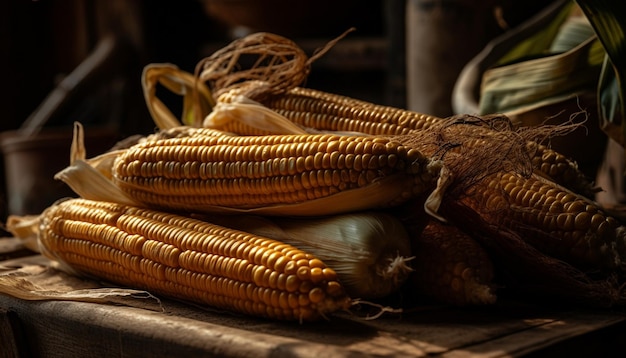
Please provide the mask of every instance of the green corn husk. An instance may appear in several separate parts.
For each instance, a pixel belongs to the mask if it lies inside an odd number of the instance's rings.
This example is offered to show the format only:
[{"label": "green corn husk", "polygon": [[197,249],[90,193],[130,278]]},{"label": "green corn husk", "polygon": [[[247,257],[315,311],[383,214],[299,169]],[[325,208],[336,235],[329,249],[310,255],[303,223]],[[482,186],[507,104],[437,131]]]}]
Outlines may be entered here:
[{"label": "green corn husk", "polygon": [[577,15],[568,16],[563,19],[563,14],[568,15],[571,11],[569,6],[564,8],[549,27],[554,27],[555,22],[559,24],[557,33],[547,32],[539,33],[546,38],[542,41],[544,48],[536,48],[526,53],[520,53],[520,49],[516,47],[501,59],[496,66],[486,71],[483,75],[479,108],[479,113],[504,113],[511,115],[551,104],[562,102],[570,98],[595,90],[605,53],[591,26],[583,16]]},{"label": "green corn husk", "polygon": [[623,4],[619,2],[610,0],[576,0],[578,4],[588,19],[603,46],[606,53],[598,88],[599,116],[602,127],[609,137],[624,145],[626,141],[626,126],[621,119],[625,112],[624,97],[626,90],[626,15],[622,9]]}]

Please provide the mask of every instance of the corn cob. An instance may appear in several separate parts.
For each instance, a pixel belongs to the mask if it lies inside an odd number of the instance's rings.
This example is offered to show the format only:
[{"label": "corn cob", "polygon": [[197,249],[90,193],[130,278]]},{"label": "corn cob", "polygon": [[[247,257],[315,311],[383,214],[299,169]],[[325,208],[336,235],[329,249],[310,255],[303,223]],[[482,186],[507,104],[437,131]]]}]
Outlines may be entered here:
[{"label": "corn cob", "polygon": [[[260,103],[303,127],[324,131],[335,131],[356,132],[374,135],[393,135],[408,134],[410,131],[429,127],[441,119],[434,116],[404,110],[388,106],[378,105],[348,97],[300,87],[296,87],[281,96],[272,96]],[[238,121],[229,121],[224,123],[217,129],[248,134],[249,130],[256,134],[270,134],[257,129],[253,129]],[[225,93],[218,98],[218,103],[231,103],[238,99],[242,91],[236,89]],[[204,127],[214,127],[216,123],[205,121]]]},{"label": "corn cob", "polygon": [[[387,106],[379,105],[343,96],[305,88],[297,87],[290,90],[283,95],[270,97],[260,103],[304,128],[325,131],[355,132],[373,135],[397,135],[426,130],[441,122],[441,118]],[[532,162],[537,172],[574,191],[591,198],[598,191],[579,169],[576,163],[559,153],[533,141],[528,141],[528,149],[533,155]],[[260,135],[270,133],[260,128],[248,126],[243,122],[235,120],[220,122],[218,127],[214,122],[205,120],[204,126],[211,127],[240,134]],[[218,99],[218,103],[230,103],[238,99],[243,89],[234,89],[221,95]],[[468,132],[485,132],[485,128],[477,126],[463,126],[458,129]],[[466,146],[481,146],[481,141],[467,141],[462,144]]]},{"label": "corn cob", "polygon": [[595,203],[583,197],[538,176],[525,177],[512,173],[498,173],[477,184],[461,201],[477,212],[489,225],[511,229],[518,233],[527,241],[544,253],[560,259],[580,268],[588,270],[623,270],[626,256],[626,228],[615,219],[607,214]]},{"label": "corn cob", "polygon": [[[113,166],[113,182],[135,200],[146,205],[169,209],[196,211],[211,211],[216,208],[253,209],[269,209],[291,204],[302,204],[306,207],[302,212],[307,215],[328,214],[366,208],[372,206],[391,206],[434,188],[442,167],[441,162],[427,158],[418,151],[386,138],[329,135],[292,135],[240,136],[220,135],[218,131],[198,128],[191,135],[160,140],[148,140],[132,147],[117,157]],[[352,195],[349,200],[335,200],[318,205],[318,199],[335,198],[340,193]],[[300,214],[296,207],[288,206],[283,212],[292,215]]]},{"label": "corn cob", "polygon": [[493,304],[497,300],[494,290],[494,268],[490,258],[481,245],[467,234],[456,227],[431,220],[420,233],[413,233],[412,238],[412,251],[415,258],[414,263],[414,270],[411,274],[410,282],[413,288],[418,294],[427,296],[439,302],[460,306]]},{"label": "corn cob", "polygon": [[73,199],[50,206],[42,215],[40,223],[40,241],[45,253],[79,271],[105,279],[115,283],[145,289],[176,298],[189,300],[237,312],[276,319],[293,320],[314,320],[350,305],[350,301],[338,281],[335,272],[314,256],[277,241],[181,216],[117,204],[79,199]]},{"label": "corn cob", "polygon": [[[608,307],[623,306],[626,301],[623,288],[623,275],[620,279],[618,271],[601,272],[597,266],[587,270],[582,270],[561,259],[556,258],[541,251],[529,243],[528,234],[516,231],[511,226],[478,212],[461,201],[447,201],[442,208],[443,213],[454,212],[454,225],[469,234],[487,250],[497,272],[498,281],[502,284],[499,295],[526,299],[530,298],[541,304],[552,301],[558,305],[568,304],[581,304],[592,307]],[[538,228],[529,234],[539,236],[542,229]],[[507,211],[502,215],[511,215]]]}]

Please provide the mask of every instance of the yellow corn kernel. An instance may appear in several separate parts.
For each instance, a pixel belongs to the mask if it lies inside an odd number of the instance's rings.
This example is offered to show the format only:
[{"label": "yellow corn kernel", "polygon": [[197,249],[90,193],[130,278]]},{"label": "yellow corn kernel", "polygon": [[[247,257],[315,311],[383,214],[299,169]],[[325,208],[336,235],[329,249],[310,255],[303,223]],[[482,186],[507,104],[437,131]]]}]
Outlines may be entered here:
[{"label": "yellow corn kernel", "polygon": [[528,146],[530,150],[534,150],[534,155],[532,158],[533,167],[537,169],[537,173],[543,176],[565,186],[573,191],[589,198],[593,198],[598,189],[592,185],[590,181],[585,176],[583,172],[579,170],[577,164],[562,154],[555,151],[545,146],[529,141]]}]

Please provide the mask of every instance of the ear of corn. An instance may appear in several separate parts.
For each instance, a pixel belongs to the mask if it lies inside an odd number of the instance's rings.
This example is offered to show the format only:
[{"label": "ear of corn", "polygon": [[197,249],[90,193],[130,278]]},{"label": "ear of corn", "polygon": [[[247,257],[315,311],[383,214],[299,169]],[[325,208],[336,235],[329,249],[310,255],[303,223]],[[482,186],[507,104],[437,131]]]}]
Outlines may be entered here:
[{"label": "ear of corn", "polygon": [[349,296],[362,299],[373,299],[387,296],[399,288],[412,270],[409,264],[411,252],[408,234],[400,221],[391,215],[377,212],[361,212],[341,215],[311,218],[285,218],[275,219],[257,216],[235,215],[208,216],[206,220],[214,223],[271,238],[294,246],[312,254],[319,258],[335,271]]},{"label": "ear of corn", "polygon": [[[194,135],[158,140],[147,140],[128,149],[116,158],[112,171],[113,183],[137,203],[161,208],[194,211],[214,211],[226,208],[288,214],[303,213],[307,215],[326,214],[395,205],[417,195],[425,194],[436,186],[439,173],[442,169],[441,161],[428,159],[418,151],[387,138],[323,135],[230,136],[208,129],[195,129]],[[85,182],[84,178],[68,179]],[[440,190],[434,195],[442,195]]]},{"label": "ear of corn", "polygon": [[[427,130],[440,123],[442,119],[437,117],[391,107],[373,104],[343,96],[305,88],[296,87],[288,91],[283,95],[270,97],[262,101],[264,105],[303,128],[325,131],[350,132],[373,135],[398,135]],[[528,141],[528,149],[533,155],[532,162],[536,172],[576,192],[591,198],[597,190],[580,170],[575,162],[555,151],[533,141]],[[260,131],[245,124],[244,120],[237,119],[219,126],[205,121],[207,126],[241,134],[255,134],[272,133]],[[218,103],[230,103],[238,99],[242,90],[235,89],[221,95],[218,99]],[[478,131],[482,133],[486,130],[478,126],[463,126],[462,131]],[[483,142],[467,140],[462,144],[466,146],[481,146]],[[425,153],[431,156],[435,153]]]},{"label": "ear of corn", "polygon": [[[607,263],[600,263],[584,270],[576,267],[566,260],[552,256],[538,249],[529,243],[529,234],[523,231],[517,231],[515,225],[509,225],[510,221],[500,218],[498,222],[493,216],[487,216],[461,201],[446,202],[443,212],[454,212],[455,225],[468,233],[487,250],[497,270],[498,281],[503,284],[500,292],[516,299],[531,299],[540,304],[551,302],[558,305],[569,304],[581,304],[588,307],[611,307],[622,306],[625,302],[623,287],[623,276],[620,276],[620,270],[599,271],[599,267],[606,267]],[[541,237],[542,228],[537,228],[530,234]],[[569,245],[569,241],[562,244]]]},{"label": "ear of corn", "polygon": [[40,245],[54,258],[81,272],[105,279],[118,284],[141,288],[168,296],[197,302],[232,311],[270,318],[292,320],[314,320],[338,310],[348,308],[350,302],[334,271],[313,255],[286,244],[259,236],[210,224],[202,221],[167,213],[99,201],[72,199],[51,206],[41,215],[39,233]]},{"label": "ear of corn", "polygon": [[[408,134],[411,130],[426,128],[440,119],[438,117],[399,109],[392,107],[378,105],[348,97],[300,87],[296,87],[290,90],[283,95],[271,97],[261,102],[263,105],[303,127],[324,131],[354,132],[375,135],[391,135]],[[234,89],[218,97],[218,103],[233,103],[240,97],[241,90]],[[248,133],[252,126],[240,126],[234,121],[230,121],[217,129],[228,131],[239,131],[239,133]],[[210,120],[204,123],[208,125],[213,124]],[[268,134],[272,132],[264,132]]]},{"label": "ear of corn", "polygon": [[494,304],[496,299],[494,280],[494,268],[490,258],[480,244],[458,228],[454,226],[443,224],[437,221],[431,220],[421,232],[412,234],[412,251],[415,257],[414,264],[414,270],[411,275],[410,283],[415,291],[439,302],[460,306]]},{"label": "ear of corn", "polygon": [[538,176],[525,177],[512,173],[500,173],[486,179],[483,183],[476,185],[462,201],[481,215],[484,220],[495,227],[505,227],[519,233],[530,243],[544,253],[563,260],[583,269],[623,270],[626,253],[626,230],[617,220],[607,214],[593,202],[568,190]]},{"label": "ear of corn", "polygon": [[[425,157],[419,151],[387,138],[312,134],[296,135],[241,136],[204,128],[177,127],[150,136],[136,145],[87,160],[81,155],[73,155],[74,163],[54,176],[66,183],[79,195],[84,198],[191,212],[244,212],[277,215],[326,215],[395,205],[416,196],[427,195],[424,208],[434,216],[450,179],[446,172],[441,161]],[[83,130],[78,124],[76,130]]]},{"label": "ear of corn", "polygon": [[[255,135],[301,133],[306,130],[311,131],[328,131],[377,135],[397,135],[428,129],[441,120],[437,117],[391,107],[379,105],[347,97],[306,88],[296,87],[279,96],[270,96],[262,101],[263,110],[259,110],[255,102],[241,96],[246,87],[234,89],[223,94],[218,99],[218,105],[214,105],[205,83],[198,81],[200,104],[192,110],[187,108],[185,112],[197,112],[196,119],[208,112],[207,106],[214,107],[202,123],[206,127],[244,135]],[[591,198],[598,191],[578,168],[576,163],[557,152],[530,140],[528,144],[530,150],[535,151],[533,162],[536,172],[576,192]],[[191,75],[168,65],[154,65],[146,67],[143,77],[146,101],[160,129],[172,129],[180,124],[156,97],[154,91],[155,83],[159,81],[178,93],[178,87],[189,87]],[[183,118],[192,117],[184,114]],[[183,120],[187,125],[191,122]]]}]

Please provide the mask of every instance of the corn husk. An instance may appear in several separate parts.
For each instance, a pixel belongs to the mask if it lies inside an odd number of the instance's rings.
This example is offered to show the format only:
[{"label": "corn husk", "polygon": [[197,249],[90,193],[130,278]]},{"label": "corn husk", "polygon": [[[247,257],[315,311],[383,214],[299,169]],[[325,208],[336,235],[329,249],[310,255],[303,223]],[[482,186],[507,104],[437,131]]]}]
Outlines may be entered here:
[{"label": "corn husk", "polygon": [[311,218],[288,218],[274,219],[266,217],[245,215],[211,216],[204,217],[204,220],[220,225],[274,239],[291,245],[316,256],[337,272],[340,281],[351,297],[366,299],[382,298],[396,291],[407,278],[412,270],[410,266],[411,254],[408,233],[400,221],[391,215],[377,212],[361,212],[342,215]]},{"label": "corn husk", "polygon": [[531,54],[527,53],[502,65],[487,70],[483,75],[479,108],[479,112],[483,114],[496,113],[505,113],[510,116],[555,103],[563,102],[568,99],[595,89],[596,84],[604,56],[604,51],[599,41],[588,22],[582,17],[574,16],[563,24],[560,31],[550,46],[535,58],[527,59]]},{"label": "corn husk", "polygon": [[601,127],[608,136],[623,146],[626,142],[626,126],[622,119],[626,112],[625,106],[626,84],[626,61],[624,49],[626,45],[623,31],[626,27],[626,16],[619,2],[607,0],[577,0],[578,5],[589,20],[603,47],[606,52],[598,89],[599,104],[601,108],[599,114]]},{"label": "corn husk", "polygon": [[[181,70],[177,66],[170,64],[155,64],[148,64],[144,69],[142,75],[142,82],[144,97],[147,107],[155,123],[159,129],[164,129],[173,128],[181,125],[181,122],[187,125],[194,126],[199,126],[200,119],[210,112],[215,103],[211,93],[204,83],[198,82],[193,75]],[[157,96],[156,91],[159,84],[174,93],[183,97],[183,110],[180,121],[170,110]]]}]

